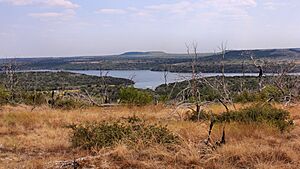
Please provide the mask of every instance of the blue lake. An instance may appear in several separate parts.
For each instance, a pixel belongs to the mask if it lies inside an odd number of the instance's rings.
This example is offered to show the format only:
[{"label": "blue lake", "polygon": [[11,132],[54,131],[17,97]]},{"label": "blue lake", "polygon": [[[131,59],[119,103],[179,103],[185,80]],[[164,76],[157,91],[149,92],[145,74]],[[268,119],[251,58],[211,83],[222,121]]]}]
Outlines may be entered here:
[{"label": "blue lake", "polygon": [[[154,89],[158,86],[165,83],[164,74],[164,72],[145,70],[116,70],[104,71],[100,72],[99,70],[86,70],[82,71],[69,71],[71,72],[84,74],[89,75],[100,76],[100,74],[114,77],[132,79],[135,83],[134,87],[146,89],[147,88]],[[167,83],[171,83],[190,79],[191,77],[191,73],[176,73],[168,72],[167,77]],[[219,76],[222,74],[218,73],[203,73],[198,76],[204,77],[208,77]],[[224,75],[229,76],[242,76],[242,74],[240,73],[227,73]],[[246,76],[256,76],[259,74],[251,73],[247,73]]]},{"label": "blue lake", "polygon": [[[135,82],[135,87],[145,89],[149,88],[150,89],[154,89],[158,86],[165,83],[164,74],[164,72],[157,71],[143,70],[110,70],[106,71],[92,70],[84,70],[80,71],[72,70],[26,70],[29,71],[50,71],[55,72],[60,71],[64,71],[83,74],[97,76],[104,76],[104,75],[113,77],[131,79]],[[168,72],[167,77],[167,83],[170,83],[182,81],[191,79],[191,73],[178,73]],[[196,75],[199,77],[211,77],[220,76],[223,74],[219,73],[203,73]],[[228,77],[243,76],[243,75],[242,73],[225,73],[225,76]],[[258,73],[245,73],[244,76],[258,76]],[[289,73],[289,75],[295,75],[300,76],[300,73]],[[267,76],[273,75],[275,74],[264,74]]]}]

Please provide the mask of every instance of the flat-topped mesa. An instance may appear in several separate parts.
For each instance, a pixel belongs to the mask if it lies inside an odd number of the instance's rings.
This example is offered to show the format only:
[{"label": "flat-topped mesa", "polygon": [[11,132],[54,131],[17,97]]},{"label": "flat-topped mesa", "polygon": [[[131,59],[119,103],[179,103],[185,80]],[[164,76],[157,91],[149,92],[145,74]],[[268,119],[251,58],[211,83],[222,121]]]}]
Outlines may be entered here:
[{"label": "flat-topped mesa", "polygon": [[144,55],[161,55],[168,54],[162,51],[154,51],[142,52],[134,51],[132,52],[126,52],[120,55],[122,56],[126,55],[124,56],[129,56]]}]

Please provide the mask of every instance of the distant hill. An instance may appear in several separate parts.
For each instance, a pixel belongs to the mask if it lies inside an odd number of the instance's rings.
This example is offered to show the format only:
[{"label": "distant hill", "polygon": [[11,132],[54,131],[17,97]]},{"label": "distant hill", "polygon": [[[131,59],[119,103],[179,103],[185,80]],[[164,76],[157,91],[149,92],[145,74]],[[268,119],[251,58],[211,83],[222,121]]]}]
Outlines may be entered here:
[{"label": "distant hill", "polygon": [[[48,69],[53,70],[104,70],[153,70],[160,71],[165,70],[167,65],[168,70],[175,72],[191,72],[191,68],[190,64],[193,57],[185,53],[178,53],[174,54],[161,51],[145,51],[147,52],[131,51],[133,52],[128,52],[118,55],[94,56],[61,57],[35,58],[18,58],[11,60],[0,59],[0,71],[4,64],[11,62],[16,63],[18,70],[46,70]],[[227,51],[225,57],[227,72],[241,72],[242,63],[244,60],[248,64],[249,70],[247,71],[251,72],[255,70],[255,67],[251,66],[252,62],[251,62],[250,54],[256,59],[261,59],[270,62],[296,61],[297,65],[296,71],[300,71],[300,48],[292,48],[288,49],[267,49],[245,50],[231,50]],[[220,64],[223,57],[219,54],[205,53],[198,53],[197,66],[199,67],[199,71],[204,72],[220,72]]]},{"label": "distant hill", "polygon": [[166,55],[167,53],[160,51],[151,51],[147,52],[126,52],[120,55],[123,56],[130,56],[135,55],[133,56],[142,55]]},{"label": "distant hill", "polygon": [[[254,58],[259,59],[281,60],[300,60],[300,49],[298,48],[295,48],[291,49],[275,49],[255,50],[231,50],[226,52],[225,59],[228,60],[242,60],[249,59],[251,54]],[[223,58],[221,56],[217,54],[218,55],[213,55],[202,58],[202,60],[206,60],[217,61],[221,60]],[[248,52],[248,54],[245,53]]]}]

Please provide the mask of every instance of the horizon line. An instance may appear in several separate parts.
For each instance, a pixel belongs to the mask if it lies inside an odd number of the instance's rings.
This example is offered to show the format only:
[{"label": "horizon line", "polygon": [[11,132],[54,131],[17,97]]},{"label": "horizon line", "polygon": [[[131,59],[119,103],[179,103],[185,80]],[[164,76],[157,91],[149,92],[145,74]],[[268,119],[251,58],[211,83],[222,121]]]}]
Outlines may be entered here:
[{"label": "horizon line", "polygon": [[[56,55],[48,56],[0,56],[0,58],[1,60],[6,59],[26,59],[45,58],[66,58],[85,57],[96,57],[115,56],[120,56],[126,54],[126,53],[135,52],[145,53],[150,52],[159,52],[167,54],[172,54],[176,55],[181,54],[185,55],[188,53],[174,52],[170,52],[170,53],[165,51],[157,50],[142,51],[138,50],[133,50],[131,51],[127,51],[120,53],[112,54],[87,54],[73,55],[55,56]],[[244,51],[248,50],[252,51],[257,50],[279,50],[296,49],[300,49],[300,47],[281,47],[279,48],[249,48],[245,49],[241,48],[231,49],[227,49],[226,51]],[[213,54],[217,52],[215,52],[196,52],[199,54]]]}]

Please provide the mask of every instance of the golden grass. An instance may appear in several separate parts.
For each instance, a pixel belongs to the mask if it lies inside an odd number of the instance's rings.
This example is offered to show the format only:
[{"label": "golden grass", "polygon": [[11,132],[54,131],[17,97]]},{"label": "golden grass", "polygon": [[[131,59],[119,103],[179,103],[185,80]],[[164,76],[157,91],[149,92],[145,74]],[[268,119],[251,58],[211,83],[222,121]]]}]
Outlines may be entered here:
[{"label": "golden grass", "polygon": [[[227,143],[216,150],[211,150],[203,144],[203,140],[207,137],[208,123],[204,122],[200,123],[179,120],[169,115],[174,109],[160,105],[159,106],[131,107],[89,108],[85,109],[67,110],[61,110],[51,109],[47,107],[39,107],[31,111],[31,107],[25,106],[16,106],[18,107],[5,106],[0,109],[0,168],[54,168],[58,166],[53,163],[56,161],[71,160],[87,156],[92,156],[93,158],[85,159],[79,162],[82,167],[89,168],[263,168],[273,169],[286,168],[300,168],[300,105],[288,108],[295,121],[295,128],[289,132],[283,134],[275,129],[268,126],[248,124],[249,125],[235,124],[226,125],[226,131]],[[129,147],[123,143],[110,148],[104,148],[99,150],[85,151],[72,148],[69,141],[70,130],[64,127],[69,124],[118,119],[124,117],[132,116],[134,114],[152,123],[158,123],[167,124],[169,129],[180,136],[183,141],[180,145],[174,145],[170,147],[159,145],[146,146],[137,144],[133,147]],[[220,139],[222,126],[215,125],[212,135],[213,140]],[[212,105],[206,108],[218,113],[225,110],[219,105]],[[246,105],[237,105],[238,109]]]}]

